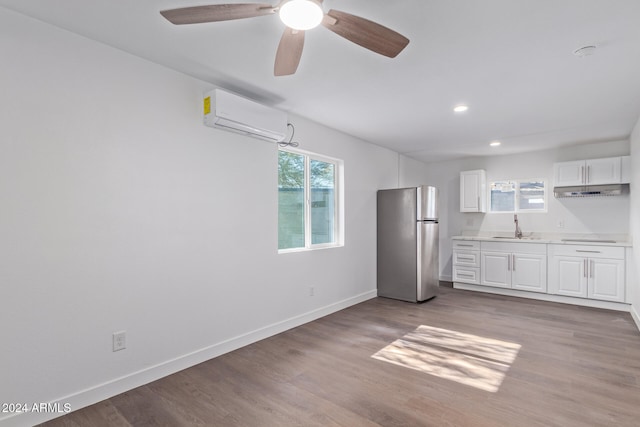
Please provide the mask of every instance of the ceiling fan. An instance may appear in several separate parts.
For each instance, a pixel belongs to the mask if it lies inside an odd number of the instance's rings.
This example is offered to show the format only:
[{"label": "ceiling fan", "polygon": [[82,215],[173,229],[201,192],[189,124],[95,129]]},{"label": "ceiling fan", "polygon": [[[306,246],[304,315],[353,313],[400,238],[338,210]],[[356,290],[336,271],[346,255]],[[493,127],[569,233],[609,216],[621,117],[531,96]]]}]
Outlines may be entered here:
[{"label": "ceiling fan", "polygon": [[326,28],[346,39],[379,54],[392,58],[396,57],[409,43],[409,39],[394,31],[379,24],[351,14],[331,9],[325,14],[322,9],[322,0],[283,0],[276,5],[253,3],[221,4],[189,7],[160,11],[161,15],[175,25],[215,22],[248,18],[278,13],[286,26],[277,50],[274,68],[274,76],[292,75],[296,72],[303,51],[305,31],[322,24]]}]

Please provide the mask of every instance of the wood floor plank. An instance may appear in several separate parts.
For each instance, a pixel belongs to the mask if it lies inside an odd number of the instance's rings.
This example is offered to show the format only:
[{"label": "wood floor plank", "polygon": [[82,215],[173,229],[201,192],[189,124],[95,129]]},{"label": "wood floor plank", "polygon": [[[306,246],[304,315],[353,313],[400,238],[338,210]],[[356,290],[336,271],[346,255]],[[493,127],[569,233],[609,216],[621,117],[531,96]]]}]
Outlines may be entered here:
[{"label": "wood floor plank", "polygon": [[[221,426],[225,427],[336,426],[419,426],[530,427],[639,426],[640,422],[640,334],[628,313],[443,288],[439,297],[422,305],[381,298],[373,299],[245,347],[44,424],[48,426],[76,427],[81,426]],[[376,353],[422,326],[421,331],[449,330],[449,337],[475,337],[468,339],[500,341],[520,346],[514,361],[496,374],[505,375],[496,392],[491,392],[419,370],[426,362],[433,371],[442,374],[452,367],[447,363],[463,354],[466,360],[484,360],[477,343],[456,342],[455,353],[444,341],[426,342],[414,360],[402,352],[398,363],[416,363],[410,368],[371,357]],[[475,375],[471,364],[458,371],[457,375]],[[444,359],[428,358],[430,350],[449,355]]]}]

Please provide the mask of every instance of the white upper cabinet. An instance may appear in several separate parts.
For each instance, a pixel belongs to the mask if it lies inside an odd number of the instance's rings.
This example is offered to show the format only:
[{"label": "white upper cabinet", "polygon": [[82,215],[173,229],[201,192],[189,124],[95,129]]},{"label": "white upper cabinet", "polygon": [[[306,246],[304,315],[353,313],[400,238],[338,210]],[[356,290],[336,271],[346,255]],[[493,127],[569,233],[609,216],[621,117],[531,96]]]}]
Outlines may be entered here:
[{"label": "white upper cabinet", "polygon": [[621,157],[616,157],[614,158],[597,159],[587,160],[586,163],[586,184],[612,184],[621,182]]},{"label": "white upper cabinet", "polygon": [[622,157],[613,157],[611,158],[595,159],[555,163],[554,166],[554,186],[574,186],[587,185],[610,184],[618,184],[622,182]]},{"label": "white upper cabinet", "polygon": [[486,212],[486,174],[484,170],[460,171],[460,212]]},{"label": "white upper cabinet", "polygon": [[581,160],[582,161],[574,161],[558,163],[554,163],[554,186],[569,186],[584,185],[584,175],[585,161]]}]

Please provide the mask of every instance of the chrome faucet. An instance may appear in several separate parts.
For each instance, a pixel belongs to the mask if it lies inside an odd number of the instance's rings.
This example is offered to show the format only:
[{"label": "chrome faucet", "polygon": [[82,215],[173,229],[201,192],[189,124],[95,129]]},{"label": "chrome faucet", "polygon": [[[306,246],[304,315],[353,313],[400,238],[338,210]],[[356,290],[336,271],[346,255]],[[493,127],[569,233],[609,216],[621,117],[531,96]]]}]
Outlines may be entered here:
[{"label": "chrome faucet", "polygon": [[519,226],[517,215],[518,214],[514,214],[515,232],[515,238],[521,239],[523,235],[523,234]]}]

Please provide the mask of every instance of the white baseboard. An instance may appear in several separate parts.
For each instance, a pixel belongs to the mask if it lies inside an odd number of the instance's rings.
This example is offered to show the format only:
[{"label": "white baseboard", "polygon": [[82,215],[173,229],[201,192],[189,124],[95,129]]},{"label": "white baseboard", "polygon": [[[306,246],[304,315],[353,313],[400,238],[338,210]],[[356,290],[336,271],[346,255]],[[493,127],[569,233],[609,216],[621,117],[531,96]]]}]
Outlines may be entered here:
[{"label": "white baseboard", "polygon": [[630,313],[635,323],[637,328],[640,330],[640,315],[636,309],[632,304],[630,308]]},{"label": "white baseboard", "polygon": [[[355,296],[261,328],[233,338],[178,357],[138,371],[60,398],[49,403],[51,408],[63,408],[67,403],[73,410],[77,410],[146,384],[200,363],[277,334],[312,321],[354,305],[376,297],[378,290],[372,290]],[[64,415],[64,412],[23,412],[0,419],[0,426],[5,427],[21,427],[38,424],[57,417]]]}]

